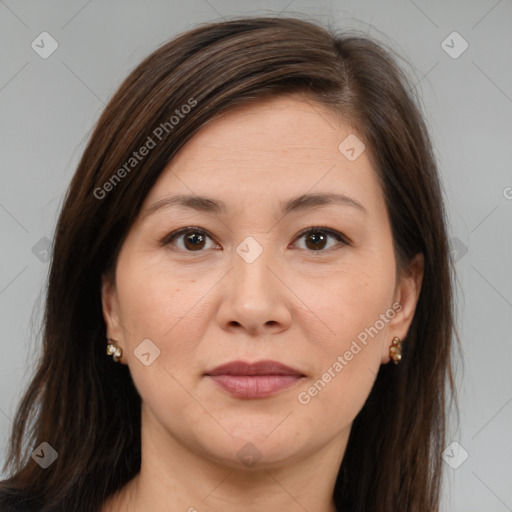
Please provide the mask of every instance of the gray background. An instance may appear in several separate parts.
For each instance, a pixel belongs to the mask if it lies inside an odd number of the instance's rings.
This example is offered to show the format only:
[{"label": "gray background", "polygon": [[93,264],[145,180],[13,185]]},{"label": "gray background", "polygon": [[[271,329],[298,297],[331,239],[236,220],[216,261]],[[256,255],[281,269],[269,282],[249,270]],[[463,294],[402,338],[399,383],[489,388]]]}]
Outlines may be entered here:
[{"label": "gray background", "polygon": [[[0,446],[3,454],[15,408],[37,358],[44,285],[48,269],[47,252],[63,196],[91,130],[105,104],[130,70],[164,41],[200,22],[219,20],[236,15],[298,15],[342,27],[355,27],[391,45],[412,64],[411,74],[420,91],[431,130],[449,205],[452,242],[458,269],[458,323],[464,352],[458,362],[457,385],[460,395],[460,423],[453,421],[449,440],[459,443],[445,452],[447,489],[442,510],[472,512],[512,511],[512,378],[510,373],[512,318],[512,4],[510,0],[453,1],[399,0],[384,2],[272,0],[264,1],[203,0],[175,1],[28,1],[0,0],[0,128],[1,132],[0,209],[1,244],[0,269]],[[60,45],[48,59],[42,59],[30,45],[46,30]],[[464,42],[451,34],[456,30],[469,45],[465,52],[453,59],[463,48]],[[461,464],[464,449],[469,456]]]}]

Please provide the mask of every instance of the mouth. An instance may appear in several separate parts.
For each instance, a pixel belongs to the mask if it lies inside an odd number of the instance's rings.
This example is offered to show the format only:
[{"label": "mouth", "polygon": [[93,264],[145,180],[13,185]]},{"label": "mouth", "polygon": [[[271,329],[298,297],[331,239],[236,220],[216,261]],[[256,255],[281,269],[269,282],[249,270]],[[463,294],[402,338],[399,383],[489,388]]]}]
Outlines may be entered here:
[{"label": "mouth", "polygon": [[237,398],[250,399],[265,398],[276,394],[295,385],[306,377],[302,372],[278,362],[274,361],[262,361],[254,363],[249,363],[242,361],[234,361],[205,372],[205,376],[210,378],[225,391]]}]

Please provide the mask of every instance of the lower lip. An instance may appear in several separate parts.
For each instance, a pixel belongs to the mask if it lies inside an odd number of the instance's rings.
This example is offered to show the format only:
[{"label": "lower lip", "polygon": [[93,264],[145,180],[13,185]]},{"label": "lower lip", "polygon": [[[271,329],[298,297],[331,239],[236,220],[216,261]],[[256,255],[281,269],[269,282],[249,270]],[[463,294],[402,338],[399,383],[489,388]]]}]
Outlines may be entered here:
[{"label": "lower lip", "polygon": [[249,376],[225,375],[218,375],[216,376],[210,376],[217,384],[234,396],[238,398],[242,398],[251,399],[269,397],[283,390],[291,387],[304,378],[299,375],[271,375]]}]

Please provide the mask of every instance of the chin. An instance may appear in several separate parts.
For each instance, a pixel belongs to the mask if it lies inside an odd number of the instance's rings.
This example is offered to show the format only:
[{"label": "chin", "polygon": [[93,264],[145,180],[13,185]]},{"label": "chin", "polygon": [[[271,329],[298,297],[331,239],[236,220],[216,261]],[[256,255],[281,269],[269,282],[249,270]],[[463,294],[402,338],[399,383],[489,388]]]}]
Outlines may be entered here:
[{"label": "chin", "polygon": [[208,442],[204,447],[210,454],[208,458],[213,459],[229,467],[236,468],[244,468],[249,470],[258,469],[270,469],[286,463],[291,463],[295,458],[299,458],[299,452],[304,452],[304,447],[294,430],[278,426],[282,418],[272,423],[265,422],[265,426],[250,424],[238,425],[234,431],[226,423],[222,423],[233,436],[220,434],[213,437],[209,436]]}]

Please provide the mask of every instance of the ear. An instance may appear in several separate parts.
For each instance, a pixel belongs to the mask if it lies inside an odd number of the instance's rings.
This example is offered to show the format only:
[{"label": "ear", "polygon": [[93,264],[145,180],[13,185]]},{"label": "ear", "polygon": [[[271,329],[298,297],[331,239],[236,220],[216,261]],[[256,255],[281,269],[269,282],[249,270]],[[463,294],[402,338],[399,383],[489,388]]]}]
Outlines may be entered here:
[{"label": "ear", "polygon": [[[101,278],[101,295],[103,316],[106,326],[106,333],[107,337],[116,340],[118,346],[124,351],[125,346],[124,331],[120,322],[120,313],[116,287],[114,279],[112,276],[108,276],[104,274]],[[124,357],[121,357],[120,362],[125,364]]]},{"label": "ear", "polygon": [[424,273],[424,257],[422,253],[418,253],[411,261],[407,269],[404,270],[398,278],[394,297],[393,308],[397,313],[389,323],[388,327],[389,339],[383,344],[382,361],[382,365],[390,362],[389,351],[393,337],[398,336],[402,341],[406,338],[408,331],[413,319],[421,289]]}]

